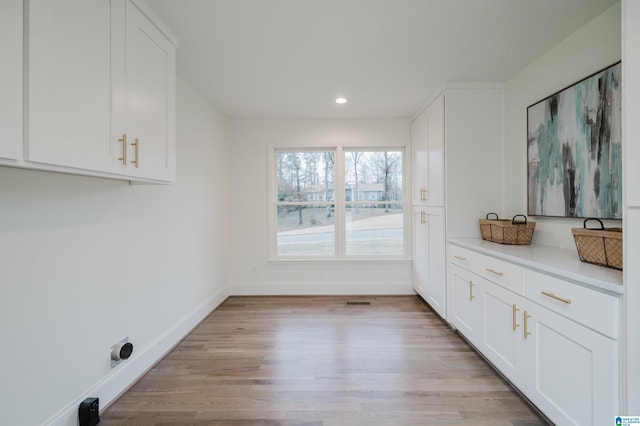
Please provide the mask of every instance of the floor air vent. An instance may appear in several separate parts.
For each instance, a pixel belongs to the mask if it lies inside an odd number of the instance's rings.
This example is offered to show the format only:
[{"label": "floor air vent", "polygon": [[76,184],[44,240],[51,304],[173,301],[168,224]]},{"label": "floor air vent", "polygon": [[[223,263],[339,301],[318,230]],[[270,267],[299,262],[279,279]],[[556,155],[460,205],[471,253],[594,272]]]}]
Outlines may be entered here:
[{"label": "floor air vent", "polygon": [[347,300],[346,305],[369,305],[372,304],[368,301],[348,301]]}]

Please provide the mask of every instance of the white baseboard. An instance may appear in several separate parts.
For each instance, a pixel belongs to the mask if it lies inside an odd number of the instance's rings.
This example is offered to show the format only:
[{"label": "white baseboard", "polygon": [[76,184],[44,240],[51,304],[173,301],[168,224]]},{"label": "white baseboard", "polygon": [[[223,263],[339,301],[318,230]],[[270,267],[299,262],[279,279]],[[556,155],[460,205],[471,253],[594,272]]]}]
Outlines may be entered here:
[{"label": "white baseboard", "polygon": [[88,397],[99,397],[101,408],[105,408],[122,394],[171,350],[217,307],[229,296],[229,287],[225,287],[187,314],[172,327],[166,330],[148,345],[140,350],[135,352],[133,356],[113,370],[100,381],[48,420],[45,424],[55,426],[74,426],[78,424],[78,403]]},{"label": "white baseboard", "polygon": [[301,282],[297,281],[293,282],[280,282],[239,282],[231,283],[230,290],[230,295],[242,295],[246,296],[251,295],[409,295],[416,294],[410,282]]}]

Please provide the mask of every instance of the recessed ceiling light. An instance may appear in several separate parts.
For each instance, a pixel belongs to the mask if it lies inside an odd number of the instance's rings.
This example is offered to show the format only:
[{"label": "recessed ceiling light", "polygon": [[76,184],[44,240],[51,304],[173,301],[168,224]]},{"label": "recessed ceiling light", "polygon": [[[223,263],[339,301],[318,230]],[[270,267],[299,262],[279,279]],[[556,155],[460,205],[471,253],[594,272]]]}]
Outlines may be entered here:
[{"label": "recessed ceiling light", "polygon": [[347,99],[343,97],[340,97],[336,98],[335,102],[339,104],[343,104],[347,103]]}]

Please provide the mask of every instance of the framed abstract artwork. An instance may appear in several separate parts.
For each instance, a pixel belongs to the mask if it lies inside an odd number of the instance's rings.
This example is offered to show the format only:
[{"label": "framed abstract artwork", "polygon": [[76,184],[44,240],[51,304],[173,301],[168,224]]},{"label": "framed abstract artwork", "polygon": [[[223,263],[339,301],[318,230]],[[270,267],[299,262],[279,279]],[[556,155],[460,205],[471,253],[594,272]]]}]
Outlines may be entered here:
[{"label": "framed abstract artwork", "polygon": [[622,219],[621,86],[621,67],[619,62],[527,107],[527,120],[528,214],[534,216],[548,216],[581,218],[592,217],[604,219]]}]

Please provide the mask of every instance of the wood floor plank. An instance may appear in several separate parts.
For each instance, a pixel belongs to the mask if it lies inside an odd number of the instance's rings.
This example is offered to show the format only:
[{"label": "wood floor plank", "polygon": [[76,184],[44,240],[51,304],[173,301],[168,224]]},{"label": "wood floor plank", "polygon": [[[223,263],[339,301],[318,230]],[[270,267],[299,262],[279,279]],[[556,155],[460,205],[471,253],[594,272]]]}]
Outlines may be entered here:
[{"label": "wood floor plank", "polygon": [[[324,297],[230,297],[136,384],[101,414],[101,424],[108,425],[233,425],[252,426],[431,425],[453,425],[530,426],[547,424],[456,334],[449,329],[417,296],[328,296]],[[369,302],[369,305],[347,305],[346,301]]]}]

